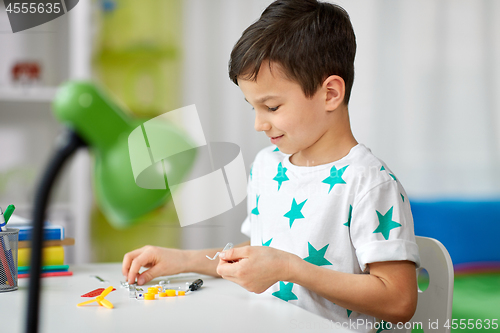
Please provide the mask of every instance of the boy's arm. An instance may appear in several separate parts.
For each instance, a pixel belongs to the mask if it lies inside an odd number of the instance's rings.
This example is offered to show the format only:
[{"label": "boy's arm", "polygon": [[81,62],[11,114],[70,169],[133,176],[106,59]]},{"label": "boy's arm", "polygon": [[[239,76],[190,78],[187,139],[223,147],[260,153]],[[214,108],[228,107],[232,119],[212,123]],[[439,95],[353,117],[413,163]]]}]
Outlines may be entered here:
[{"label": "boy's arm", "polygon": [[[133,283],[137,280],[138,284],[142,285],[159,276],[171,275],[188,272],[192,272],[202,274],[219,277],[216,271],[218,261],[206,259],[206,255],[213,257],[215,253],[222,250],[221,248],[217,249],[191,250],[183,250],[151,246],[148,245],[125,254],[122,264],[122,273],[126,278],[129,283]],[[236,247],[250,245],[248,241],[236,246]],[[139,274],[141,267],[149,268]]]},{"label": "boy's arm", "polygon": [[[185,265],[183,271],[183,273],[191,272],[201,274],[219,277],[221,276],[216,272],[218,260],[210,260],[206,257],[207,255],[212,258],[216,253],[222,251],[222,248],[218,248],[216,249],[190,250],[185,250]],[[235,248],[250,245],[250,240],[242,243],[235,246]]]},{"label": "boy's arm", "polygon": [[298,257],[291,258],[288,281],[296,283],[347,309],[376,317],[391,323],[406,322],[411,319],[416,309],[417,299],[417,287],[415,265],[412,261],[398,261],[378,262],[369,264],[370,274],[349,274],[323,268],[309,263]]},{"label": "boy's arm", "polygon": [[417,286],[414,262],[404,261],[379,262],[369,264],[370,274],[352,274],[335,271],[311,264],[293,254],[268,247],[241,247],[243,248],[229,250],[222,256],[217,271],[222,277],[237,283],[250,291],[261,293],[278,281],[286,281],[298,284],[347,309],[373,316],[386,321],[395,323],[409,321],[415,312],[417,297]]}]

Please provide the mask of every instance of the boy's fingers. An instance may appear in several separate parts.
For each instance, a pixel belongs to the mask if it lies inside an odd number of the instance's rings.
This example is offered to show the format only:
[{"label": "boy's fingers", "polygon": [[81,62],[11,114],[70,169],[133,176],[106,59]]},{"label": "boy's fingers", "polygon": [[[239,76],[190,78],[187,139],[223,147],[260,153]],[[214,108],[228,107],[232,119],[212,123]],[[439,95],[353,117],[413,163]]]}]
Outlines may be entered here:
[{"label": "boy's fingers", "polygon": [[136,277],[139,271],[140,267],[140,266],[136,269],[134,269],[134,262],[132,262],[132,265],[129,270],[127,274],[127,282],[130,284],[135,283]]},{"label": "boy's fingers", "polygon": [[230,259],[232,256],[234,251],[233,250],[235,249],[231,249],[226,251],[220,252],[219,257],[221,259],[230,260]]},{"label": "boy's fingers", "polygon": [[142,285],[150,281],[156,277],[161,275],[160,273],[159,275],[159,270],[158,266],[154,266],[149,269],[145,271],[138,276],[137,281],[138,285]]},{"label": "boy's fingers", "polygon": [[240,259],[245,258],[248,256],[248,247],[246,246],[244,247],[234,248],[220,253],[219,256],[222,259],[226,261],[235,261]]},{"label": "boy's fingers", "polygon": [[138,255],[132,262],[130,268],[128,272],[128,283],[134,283],[135,279],[138,274],[141,267],[145,266],[149,263],[149,259],[144,255]]},{"label": "boy's fingers", "polygon": [[130,269],[131,264],[135,257],[136,257],[139,255],[140,251],[139,250],[141,249],[137,249],[137,250],[132,251],[124,255],[124,258],[122,264],[122,275],[124,276],[128,276],[128,273]]},{"label": "boy's fingers", "polygon": [[232,277],[235,270],[235,266],[223,260],[221,260],[218,265],[217,269],[217,273],[223,277],[225,279],[231,280]]},{"label": "boy's fingers", "polygon": [[230,281],[234,283],[238,284],[239,280],[230,276],[223,276],[221,275],[224,280]]}]

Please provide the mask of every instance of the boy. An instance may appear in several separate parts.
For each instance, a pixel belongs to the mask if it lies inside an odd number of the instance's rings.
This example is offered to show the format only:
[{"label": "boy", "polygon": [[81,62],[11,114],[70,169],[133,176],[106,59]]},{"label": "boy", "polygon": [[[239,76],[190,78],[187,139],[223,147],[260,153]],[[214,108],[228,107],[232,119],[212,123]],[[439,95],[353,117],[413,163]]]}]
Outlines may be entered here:
[{"label": "boy", "polygon": [[[374,322],[376,318],[395,323],[410,321],[416,308],[417,292],[415,267],[419,265],[418,248],[414,239],[413,222],[407,196],[400,183],[383,162],[379,160],[364,146],[357,143],[350,129],[348,103],[354,76],[355,36],[347,13],[338,6],[313,0],[277,0],[265,10],[259,20],[246,29],[232,51],[229,67],[230,78],[238,85],[256,113],[255,130],[265,132],[274,146],[262,150],[257,156],[251,169],[248,190],[248,216],[242,226],[242,232],[251,237],[251,247],[247,243],[221,254],[219,263],[206,260],[205,255],[213,255],[218,249],[199,251],[186,251],[148,246],[126,254],[123,263],[123,273],[131,283],[138,277],[138,283],[142,284],[157,276],[190,271],[223,277],[255,293],[267,292],[337,322]],[[138,276],[140,266],[152,267]],[[357,330],[369,331],[368,325]]]}]

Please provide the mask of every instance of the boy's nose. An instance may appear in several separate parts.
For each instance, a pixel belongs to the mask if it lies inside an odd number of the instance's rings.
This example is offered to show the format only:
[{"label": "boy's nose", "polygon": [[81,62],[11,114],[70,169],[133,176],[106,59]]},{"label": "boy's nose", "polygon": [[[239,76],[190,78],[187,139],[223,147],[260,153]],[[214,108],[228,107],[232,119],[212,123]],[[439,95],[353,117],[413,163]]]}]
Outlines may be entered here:
[{"label": "boy's nose", "polygon": [[260,116],[258,112],[256,112],[255,121],[254,127],[256,131],[260,132],[261,131],[268,131],[271,129],[271,125],[261,114]]}]

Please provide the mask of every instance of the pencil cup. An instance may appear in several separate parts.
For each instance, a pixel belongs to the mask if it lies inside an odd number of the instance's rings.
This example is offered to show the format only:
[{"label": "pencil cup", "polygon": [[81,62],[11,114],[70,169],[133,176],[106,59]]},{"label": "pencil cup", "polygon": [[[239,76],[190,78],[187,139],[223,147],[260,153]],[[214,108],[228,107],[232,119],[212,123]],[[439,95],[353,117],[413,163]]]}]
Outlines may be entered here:
[{"label": "pencil cup", "polygon": [[18,263],[17,259],[18,255],[18,237],[19,229],[7,229],[7,231],[0,231],[0,292],[12,291],[18,289]]}]

